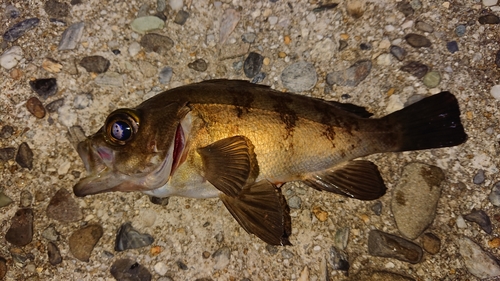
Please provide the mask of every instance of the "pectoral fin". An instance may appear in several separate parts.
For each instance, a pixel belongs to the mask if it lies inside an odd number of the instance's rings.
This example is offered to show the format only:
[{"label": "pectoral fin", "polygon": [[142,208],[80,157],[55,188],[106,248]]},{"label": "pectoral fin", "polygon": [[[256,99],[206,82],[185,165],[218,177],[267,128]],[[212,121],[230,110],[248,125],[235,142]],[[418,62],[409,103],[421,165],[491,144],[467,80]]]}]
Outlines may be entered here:
[{"label": "pectoral fin", "polygon": [[370,161],[360,160],[355,161],[351,161],[337,168],[310,175],[309,177],[304,180],[306,184],[316,189],[337,193],[346,196],[362,200],[373,200],[378,198],[385,194],[386,187],[376,165]]},{"label": "pectoral fin", "polygon": [[289,208],[285,199],[280,190],[266,179],[252,184],[245,186],[236,197],[232,197],[225,194],[219,196],[231,214],[247,232],[255,235],[267,243],[273,245],[291,245],[288,239],[291,233],[291,219],[289,213]]},{"label": "pectoral fin", "polygon": [[224,194],[235,197],[249,181],[256,178],[258,174],[258,167],[255,155],[253,151],[253,146],[249,140],[242,136],[236,136],[224,139],[197,150],[202,159],[204,172],[204,177],[218,189],[220,189]]}]

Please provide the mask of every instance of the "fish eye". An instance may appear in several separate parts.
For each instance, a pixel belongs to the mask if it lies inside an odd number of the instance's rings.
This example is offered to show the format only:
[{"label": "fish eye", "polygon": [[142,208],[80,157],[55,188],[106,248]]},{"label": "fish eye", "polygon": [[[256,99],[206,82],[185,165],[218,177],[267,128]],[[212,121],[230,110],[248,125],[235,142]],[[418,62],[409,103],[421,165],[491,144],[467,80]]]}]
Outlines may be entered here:
[{"label": "fish eye", "polygon": [[111,113],[108,117],[106,121],[106,140],[112,144],[123,145],[127,142],[133,139],[135,133],[137,133],[139,125],[139,118],[134,110],[127,109],[120,109]]}]

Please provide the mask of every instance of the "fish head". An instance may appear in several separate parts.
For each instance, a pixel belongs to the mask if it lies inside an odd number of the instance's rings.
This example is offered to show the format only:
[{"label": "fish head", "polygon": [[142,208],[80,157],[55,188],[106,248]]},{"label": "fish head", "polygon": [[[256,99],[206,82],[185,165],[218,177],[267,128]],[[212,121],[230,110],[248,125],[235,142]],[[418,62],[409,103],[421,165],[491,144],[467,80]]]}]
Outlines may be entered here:
[{"label": "fish head", "polygon": [[140,106],[134,109],[122,108],[111,113],[99,131],[78,143],[77,150],[86,168],[87,176],[80,180],[73,188],[75,195],[81,197],[88,195],[114,191],[139,191],[146,192],[160,187],[167,183],[172,172],[178,164],[185,145],[185,130],[180,123],[190,110],[185,103],[172,102],[165,106],[150,108]]}]

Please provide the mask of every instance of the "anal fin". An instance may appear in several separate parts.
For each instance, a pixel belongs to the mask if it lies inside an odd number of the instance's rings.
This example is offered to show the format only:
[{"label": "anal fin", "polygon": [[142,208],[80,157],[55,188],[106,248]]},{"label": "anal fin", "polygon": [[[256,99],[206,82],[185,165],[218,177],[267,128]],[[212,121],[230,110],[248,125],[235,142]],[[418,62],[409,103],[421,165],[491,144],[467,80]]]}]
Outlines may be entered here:
[{"label": "anal fin", "polygon": [[247,232],[255,235],[267,243],[273,245],[291,245],[288,238],[291,234],[291,219],[289,213],[289,208],[285,199],[281,192],[281,190],[267,180],[263,180],[244,187],[237,196],[233,197],[225,194],[219,196],[229,211],[238,222]]},{"label": "anal fin", "polygon": [[354,161],[350,161],[343,165],[332,169],[309,175],[304,181],[308,185],[316,189],[337,193],[345,196],[362,200],[374,200],[384,195],[386,191],[386,187],[376,165],[370,161],[362,160],[358,160]]}]

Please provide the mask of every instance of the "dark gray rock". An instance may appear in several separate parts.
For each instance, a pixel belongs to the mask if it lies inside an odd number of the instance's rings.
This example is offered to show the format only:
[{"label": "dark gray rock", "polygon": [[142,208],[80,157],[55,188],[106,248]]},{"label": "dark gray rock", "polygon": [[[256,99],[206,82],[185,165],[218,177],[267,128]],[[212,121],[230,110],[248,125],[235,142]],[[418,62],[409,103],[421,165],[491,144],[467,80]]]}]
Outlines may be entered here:
[{"label": "dark gray rock", "polygon": [[260,72],[263,62],[263,56],[259,54],[254,52],[250,52],[244,62],[243,67],[245,75],[249,78],[253,78],[255,76]]},{"label": "dark gray rock", "polygon": [[426,37],[422,35],[413,33],[411,33],[405,36],[405,39],[409,45],[416,48],[429,47],[432,45],[430,40]]},{"label": "dark gray rock", "polygon": [[50,113],[56,112],[63,104],[64,106],[64,98],[60,98],[60,99],[55,100],[51,102],[45,106],[46,110]]},{"label": "dark gray rock", "polygon": [[175,16],[174,21],[176,24],[183,25],[185,24],[190,15],[189,13],[183,10],[179,10]]},{"label": "dark gray rock", "polygon": [[476,223],[488,234],[492,234],[492,226],[491,221],[488,215],[482,210],[475,210],[475,208],[472,212],[464,216],[463,216],[465,220]]},{"label": "dark gray rock", "polygon": [[482,169],[480,169],[475,175],[473,179],[473,183],[478,185],[484,183],[485,179],[485,171]]},{"label": "dark gray rock", "polygon": [[0,131],[0,138],[4,138],[5,139],[10,137],[14,133],[14,129],[13,127],[9,125],[4,125]]},{"label": "dark gray rock", "polygon": [[14,158],[14,157],[16,153],[16,149],[13,147],[7,147],[5,148],[0,148],[0,161],[7,161]]},{"label": "dark gray rock", "polygon": [[102,73],[106,72],[108,69],[110,65],[110,61],[107,59],[101,56],[97,55],[93,56],[88,56],[83,58],[79,63],[79,65],[86,69],[87,72]]},{"label": "dark gray rock", "polygon": [[61,263],[62,261],[62,257],[58,248],[57,245],[52,242],[49,242],[47,246],[47,251],[49,262],[52,265],[56,265]]},{"label": "dark gray rock", "polygon": [[347,49],[348,43],[348,42],[344,40],[339,40],[339,49],[337,50],[341,51],[345,49],[346,47]]},{"label": "dark gray rock", "polygon": [[130,222],[126,222],[119,229],[116,236],[115,245],[115,251],[123,251],[128,249],[132,249],[141,248],[150,245],[154,242],[154,238],[148,234],[143,234],[139,232],[133,228]]},{"label": "dark gray rock", "polygon": [[251,81],[249,82],[256,84],[260,83],[265,79],[266,75],[264,72],[260,72],[260,73],[253,77]]},{"label": "dark gray rock", "polygon": [[169,202],[169,197],[162,198],[151,196],[149,198],[151,203],[158,205],[165,206],[167,206]]},{"label": "dark gray rock", "polygon": [[55,0],[47,0],[49,1],[45,2],[44,9],[47,14],[51,17],[54,18],[58,18],[58,19],[67,17],[69,15],[70,7],[67,3],[59,2]]},{"label": "dark gray rock", "polygon": [[372,212],[373,211],[375,215],[380,216],[381,214],[382,208],[383,206],[381,201],[379,201],[375,202],[371,207]]},{"label": "dark gray rock", "polygon": [[400,237],[377,230],[373,230],[369,232],[368,245],[368,251],[370,255],[376,256],[396,259],[414,264],[418,263],[421,261],[423,254],[422,248],[416,244],[410,241]]},{"label": "dark gray rock", "polygon": [[32,151],[26,142],[23,142],[19,147],[16,155],[15,160],[22,168],[26,168],[30,170],[33,168],[33,156],[34,156]]},{"label": "dark gray rock", "polygon": [[20,15],[21,14],[18,8],[13,5],[8,5],[5,9],[4,14],[8,17],[6,18],[14,19],[18,18]]},{"label": "dark gray rock", "polygon": [[412,15],[414,12],[414,10],[410,3],[406,1],[402,1],[397,4],[397,9],[407,17],[408,16]]},{"label": "dark gray rock", "polygon": [[447,42],[446,45],[447,48],[450,53],[454,53],[459,51],[459,49],[457,41],[449,41],[451,42]]},{"label": "dark gray rock", "polygon": [[167,66],[162,69],[161,70],[159,74],[159,82],[162,84],[168,84],[170,81],[173,75],[173,71],[172,67]]},{"label": "dark gray rock", "polygon": [[422,79],[429,70],[429,67],[426,65],[416,61],[412,61],[410,62],[402,67],[401,66],[401,70],[407,72],[420,79],[421,77]]},{"label": "dark gray rock", "polygon": [[3,35],[3,40],[9,42],[13,42],[20,38],[20,37],[24,35],[25,32],[31,29],[32,29],[38,25],[40,21],[38,18],[30,18],[13,25],[13,26],[8,29]]},{"label": "dark gray rock", "polygon": [[405,51],[402,47],[394,45],[391,45],[390,49],[390,53],[400,61],[404,60],[407,54],[406,49]]},{"label": "dark gray rock", "polygon": [[367,77],[371,73],[372,64],[370,60],[360,60],[355,63],[348,68],[344,70],[332,72],[327,75],[326,82],[330,85],[334,85],[355,87]]},{"label": "dark gray rock", "polygon": [[42,79],[37,79],[29,82],[29,84],[33,91],[34,91],[44,100],[51,96],[55,95],[56,94],[58,90],[57,81],[55,78],[44,78]]},{"label": "dark gray rock", "polygon": [[174,44],[173,40],[166,36],[161,35],[153,33],[151,33],[143,36],[140,41],[140,45],[144,48],[146,52],[155,52],[161,55],[163,55],[167,54],[167,51],[171,49],[174,45]]},{"label": "dark gray rock", "polygon": [[459,37],[461,37],[465,35],[466,31],[466,25],[462,24],[458,25],[455,29],[455,34]]},{"label": "dark gray rock", "polygon": [[22,247],[28,244],[32,241],[33,235],[33,210],[30,208],[22,208],[24,209],[19,209],[11,220],[11,225],[5,235],[5,239],[10,243],[16,246]]},{"label": "dark gray rock", "polygon": [[152,277],[151,273],[147,269],[147,268],[141,265],[133,260],[129,259],[119,259],[114,262],[111,267],[110,270],[111,275],[117,280],[122,281],[151,281]]},{"label": "dark gray rock", "polygon": [[81,220],[83,216],[82,212],[77,202],[73,198],[71,193],[64,188],[60,188],[54,195],[51,199],[47,207],[46,211],[47,217],[63,222],[73,222]]},{"label": "dark gray rock", "polygon": [[96,224],[92,224],[84,227],[73,232],[69,238],[69,247],[70,251],[74,257],[84,262],[88,262],[91,255],[92,251],[97,243],[103,235],[103,230],[102,226]]},{"label": "dark gray rock", "polygon": [[187,270],[189,269],[187,265],[181,260],[177,260],[176,263],[179,268],[179,269],[183,270]]},{"label": "dark gray rock", "polygon": [[480,24],[498,24],[500,23],[500,19],[498,16],[491,14],[487,14],[489,15],[484,15],[480,17],[479,18],[478,20]]},{"label": "dark gray rock", "polygon": [[208,65],[206,61],[202,59],[198,59],[188,64],[188,67],[192,69],[197,71],[202,72],[206,71],[208,67]]}]

